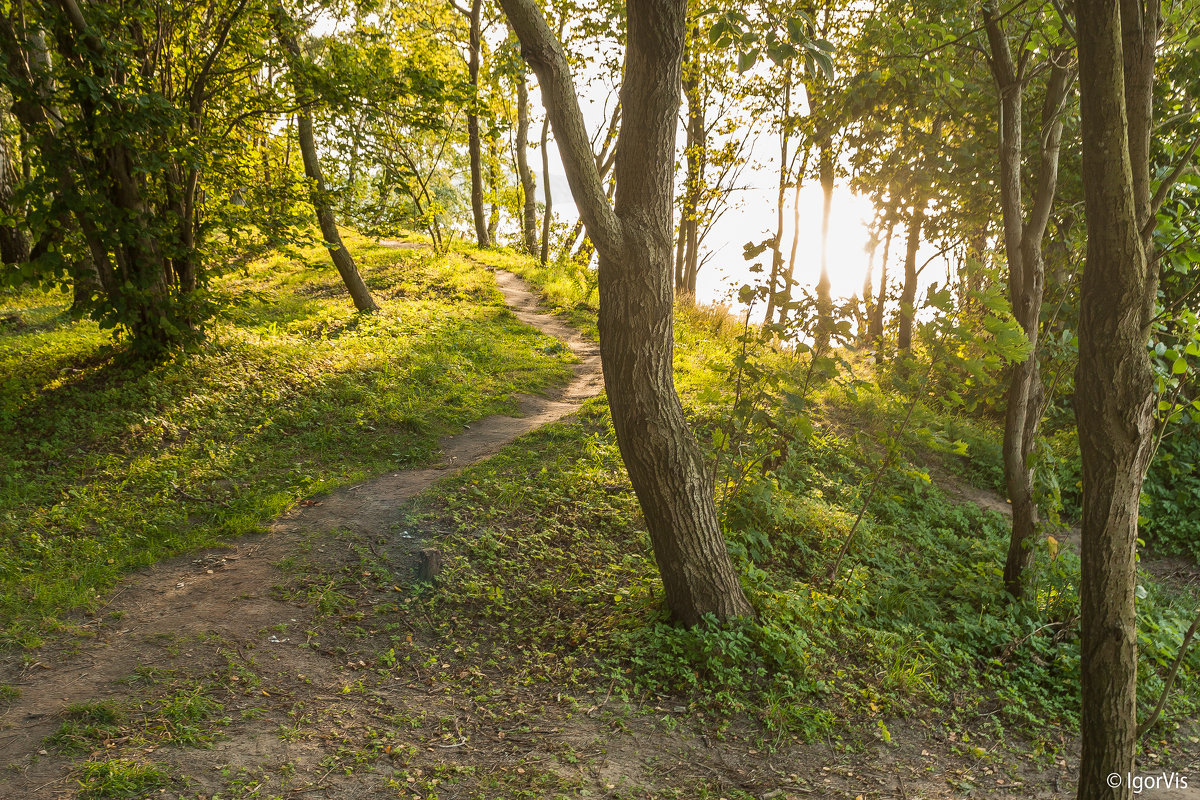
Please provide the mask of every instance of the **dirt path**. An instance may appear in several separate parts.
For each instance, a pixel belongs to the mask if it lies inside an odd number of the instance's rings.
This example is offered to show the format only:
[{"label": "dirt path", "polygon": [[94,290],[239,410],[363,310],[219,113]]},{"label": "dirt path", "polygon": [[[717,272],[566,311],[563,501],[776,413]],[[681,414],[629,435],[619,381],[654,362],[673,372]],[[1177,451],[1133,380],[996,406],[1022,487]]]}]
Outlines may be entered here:
[{"label": "dirt path", "polygon": [[[61,727],[68,705],[130,699],[138,680],[178,671],[181,659],[192,666],[242,658],[248,644],[286,653],[286,672],[331,678],[324,654],[287,645],[283,630],[302,627],[313,618],[313,604],[299,605],[270,591],[288,577],[279,567],[300,552],[334,550],[341,544],[321,538],[331,531],[352,531],[369,542],[396,538],[391,528],[402,518],[402,504],[440,479],[492,454],[523,434],[566,416],[603,388],[598,347],[560,319],[538,311],[538,301],[528,285],[509,272],[495,270],[497,284],[518,319],[564,342],[578,357],[572,380],[555,398],[520,396],[518,417],[490,416],[441,442],[442,461],[433,467],[396,472],[304,504],[275,522],[265,535],[243,538],[234,548],[202,552],[162,562],[131,577],[116,590],[103,612],[84,625],[93,641],[48,648],[25,658],[11,654],[0,668],[0,681],[19,688],[20,697],[0,707],[0,798],[68,797],[78,788],[70,773],[75,764],[46,748],[45,739]],[[278,635],[260,635],[271,627],[280,628]]]}]

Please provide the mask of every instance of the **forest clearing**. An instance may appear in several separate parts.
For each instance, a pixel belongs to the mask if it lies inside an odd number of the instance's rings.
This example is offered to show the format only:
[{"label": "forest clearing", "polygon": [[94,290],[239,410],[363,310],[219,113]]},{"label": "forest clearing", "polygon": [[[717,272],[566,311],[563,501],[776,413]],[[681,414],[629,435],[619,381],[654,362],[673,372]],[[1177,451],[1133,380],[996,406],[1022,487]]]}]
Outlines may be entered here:
[{"label": "forest clearing", "polygon": [[0,3],[0,798],[699,798],[713,800],[825,798],[1200,798],[1200,251],[1195,248],[1200,30],[1192,0],[985,1],[979,4],[628,1],[440,0],[294,4],[273,0],[40,0]]}]

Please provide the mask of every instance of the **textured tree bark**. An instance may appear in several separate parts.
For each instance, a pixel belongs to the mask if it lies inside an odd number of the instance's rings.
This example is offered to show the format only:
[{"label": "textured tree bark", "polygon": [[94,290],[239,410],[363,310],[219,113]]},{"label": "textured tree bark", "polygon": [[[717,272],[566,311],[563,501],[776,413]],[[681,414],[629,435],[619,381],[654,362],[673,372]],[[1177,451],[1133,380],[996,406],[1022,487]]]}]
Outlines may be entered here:
[{"label": "textured tree bark", "polygon": [[752,614],[725,545],[713,500],[713,484],[699,449],[688,428],[673,382],[672,200],[676,117],[678,111],[687,0],[629,0],[625,75],[621,93],[623,121],[617,148],[615,208],[609,205],[590,148],[566,58],[533,0],[500,0],[521,41],[523,55],[539,76],[572,192],[599,256],[601,357],[618,444],[644,514],[672,616],[683,624],[694,625],[710,613],[720,620]]},{"label": "textured tree bark", "polygon": [[358,270],[352,257],[342,242],[329,200],[317,153],[313,129],[312,116],[308,110],[311,92],[301,77],[300,65],[303,57],[298,42],[290,30],[291,22],[282,6],[277,4],[273,10],[272,17],[277,36],[288,60],[297,97],[298,140],[306,175],[310,181],[309,194],[323,237],[332,260],[349,292],[357,310],[364,312],[371,312],[379,310]]},{"label": "textured tree bark", "polygon": [[528,162],[529,106],[528,88],[526,78],[523,69],[517,85],[518,121],[516,136],[517,166],[523,195],[522,218],[522,233],[525,250],[530,255],[536,255],[538,246],[535,186],[535,179]]},{"label": "textured tree bark", "polygon": [[1030,345],[1028,358],[1013,367],[1007,394],[1003,454],[1007,490],[1012,510],[1011,536],[1003,575],[1004,585],[1011,596],[1020,597],[1023,591],[1022,577],[1031,562],[1038,523],[1032,463],[1044,398],[1044,389],[1040,374],[1038,346],[1045,279],[1042,245],[1056,191],[1063,108],[1075,74],[1065,66],[1069,55],[1058,51],[1051,55],[1052,64],[1041,114],[1041,133],[1038,146],[1039,165],[1032,205],[1027,219],[1023,193],[1023,93],[1028,82],[1025,72],[1028,62],[1026,51],[1015,61],[1000,20],[998,3],[985,4],[983,11],[991,55],[990,65],[999,96],[999,183],[1008,271],[1009,294],[1013,312]]},{"label": "textured tree bark", "polygon": [[1083,178],[1088,244],[1082,283],[1075,404],[1081,450],[1083,487],[1081,613],[1082,752],[1078,796],[1081,800],[1134,797],[1132,786],[1109,787],[1105,777],[1111,773],[1124,775],[1135,768],[1137,649],[1135,603],[1137,522],[1141,487],[1152,449],[1154,395],[1147,348],[1157,288],[1157,274],[1152,257],[1148,146],[1152,120],[1152,86],[1159,11],[1157,2],[1080,0],[1076,17],[1080,72]]},{"label": "textured tree bark", "polygon": [[469,21],[469,77],[472,93],[467,115],[468,133],[468,146],[471,176],[471,192],[473,217],[479,248],[490,247],[486,211],[484,205],[484,185],[479,118],[479,78],[481,54],[481,12],[482,0],[472,0]]}]

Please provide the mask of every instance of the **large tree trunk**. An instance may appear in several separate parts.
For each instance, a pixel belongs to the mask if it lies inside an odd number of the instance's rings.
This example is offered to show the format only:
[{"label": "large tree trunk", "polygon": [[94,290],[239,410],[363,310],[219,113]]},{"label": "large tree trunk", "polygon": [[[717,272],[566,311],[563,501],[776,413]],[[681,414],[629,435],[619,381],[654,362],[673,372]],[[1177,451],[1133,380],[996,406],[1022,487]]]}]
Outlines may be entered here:
[{"label": "large tree trunk", "polygon": [[712,480],[686,422],[673,382],[672,192],[686,0],[629,0],[625,75],[621,93],[623,120],[617,151],[615,209],[609,206],[593,159],[565,56],[533,0],[500,0],[522,43],[523,54],[539,75],[572,192],[599,255],[601,353],[606,385],[619,446],[644,514],[672,616],[686,625],[699,624],[707,613],[721,620],[753,614],[727,551],[715,509]]},{"label": "large tree trunk", "polygon": [[471,175],[471,193],[473,217],[477,238],[477,243],[480,248],[490,247],[490,243],[484,199],[484,185],[479,118],[479,79],[481,52],[481,12],[482,0],[472,0],[469,21],[469,77],[471,88],[471,98],[467,114],[469,155]]},{"label": "large tree trunk", "polygon": [[363,312],[377,311],[378,307],[366,286],[349,252],[343,244],[334,216],[318,158],[311,114],[308,110],[311,100],[311,89],[302,77],[302,53],[295,36],[291,31],[291,21],[282,5],[276,4],[272,16],[278,38],[288,60],[297,97],[298,140],[306,175],[309,180],[309,194],[323,237],[332,260],[349,292],[356,308]]},{"label": "large tree trunk", "polygon": [[1082,283],[1075,404],[1081,450],[1083,487],[1081,613],[1082,752],[1078,798],[1133,798],[1133,788],[1123,781],[1117,789],[1107,785],[1106,776],[1133,773],[1136,726],[1137,641],[1135,605],[1137,524],[1140,492],[1152,449],[1154,394],[1147,348],[1158,282],[1149,237],[1151,230],[1148,153],[1158,2],[1080,0],[1076,17],[1080,70],[1083,177],[1088,243]]},{"label": "large tree trunk", "polygon": [[523,68],[517,84],[518,122],[516,136],[516,148],[517,168],[522,190],[522,233],[525,250],[531,256],[536,255],[538,246],[535,183],[534,175],[528,164],[529,103],[528,88]]}]

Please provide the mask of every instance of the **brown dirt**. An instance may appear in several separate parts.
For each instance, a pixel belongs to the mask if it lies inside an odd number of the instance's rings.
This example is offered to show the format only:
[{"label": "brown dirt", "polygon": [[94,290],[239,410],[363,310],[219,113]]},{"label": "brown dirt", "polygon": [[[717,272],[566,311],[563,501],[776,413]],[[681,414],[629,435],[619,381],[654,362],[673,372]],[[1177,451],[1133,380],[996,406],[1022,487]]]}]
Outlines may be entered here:
[{"label": "brown dirt", "polygon": [[[1035,764],[1018,752],[976,750],[937,725],[886,719],[892,743],[873,737],[805,744],[788,737],[771,740],[756,723],[741,719],[715,729],[666,697],[630,705],[599,688],[561,687],[517,678],[529,675],[497,664],[518,654],[454,651],[416,635],[403,600],[414,591],[399,576],[412,573],[415,552],[430,534],[409,524],[403,504],[439,479],[497,451],[517,437],[570,413],[602,387],[596,346],[560,320],[538,313],[536,298],[516,276],[497,270],[497,282],[519,319],[564,340],[580,359],[571,382],[557,398],[521,397],[521,417],[490,417],[443,441],[440,465],[398,472],[303,504],[274,523],[266,534],[167,561],[129,577],[99,613],[81,625],[85,635],[0,662],[0,681],[20,688],[21,697],[0,705],[0,800],[77,797],[82,764],[118,758],[158,764],[176,778],[145,796],[173,798],[441,798],[577,797],[594,798],[690,797],[831,798],[1072,797],[1074,756],[1068,742]],[[124,727],[72,755],[45,741],[64,724],[70,704],[112,701],[126,714]],[[219,706],[189,723],[169,711],[169,703],[198,692]],[[1140,796],[1192,800],[1197,795],[1145,793]],[[1189,777],[1200,786],[1200,762]],[[208,741],[182,743],[189,734]]]}]

